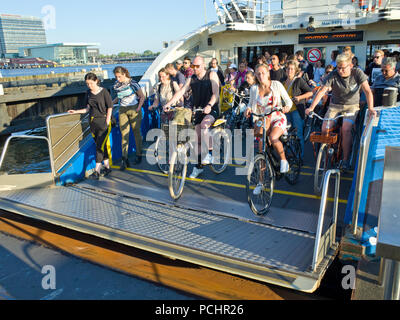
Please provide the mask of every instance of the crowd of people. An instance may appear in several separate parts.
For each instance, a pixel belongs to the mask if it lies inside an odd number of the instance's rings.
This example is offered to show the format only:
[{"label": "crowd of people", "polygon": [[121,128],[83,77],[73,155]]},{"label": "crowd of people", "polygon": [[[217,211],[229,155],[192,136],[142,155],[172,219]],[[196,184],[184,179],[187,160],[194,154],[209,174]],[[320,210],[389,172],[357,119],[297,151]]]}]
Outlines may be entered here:
[{"label": "crowd of people", "polygon": [[[245,116],[249,118],[253,114],[267,113],[276,106],[283,107],[282,111],[273,113],[267,117],[267,130],[271,143],[281,158],[281,173],[287,172],[289,168],[279,137],[286,132],[287,120],[296,128],[301,147],[301,157],[304,158],[304,140],[303,136],[304,118],[322,101],[326,108],[325,115],[331,117],[342,111],[350,111],[356,115],[349,117],[345,117],[342,125],[343,141],[343,152],[342,169],[349,169],[348,159],[351,148],[351,137],[349,131],[353,125],[360,106],[367,105],[370,115],[377,115],[374,106],[374,94],[388,87],[400,88],[400,76],[398,72],[400,52],[389,53],[381,50],[376,51],[364,71],[358,64],[358,60],[351,51],[351,47],[345,47],[341,53],[333,51],[331,57],[332,61],[326,67],[323,60],[310,64],[304,57],[304,53],[301,49],[293,55],[266,53],[255,58],[250,65],[244,58],[237,65],[229,61],[224,71],[215,57],[207,66],[203,57],[197,55],[192,61],[190,57],[168,64],[158,71],[159,82],[155,88],[155,99],[149,110],[153,110],[161,107],[163,119],[180,124],[187,124],[191,122],[193,109],[202,109],[194,115],[194,122],[199,143],[198,148],[198,163],[189,177],[196,178],[203,170],[202,166],[212,162],[212,140],[210,136],[210,129],[213,123],[220,115],[220,95],[222,88],[228,86],[233,91],[248,94]],[[91,178],[98,179],[100,175],[107,175],[111,170],[109,165],[107,149],[103,146],[109,134],[113,103],[119,103],[119,122],[122,138],[122,153],[121,170],[141,162],[142,142],[140,131],[142,116],[141,109],[146,99],[139,85],[130,76],[128,70],[122,67],[118,67],[113,70],[116,80],[113,90],[116,97],[112,101],[108,92],[100,87],[97,77],[93,74],[89,74],[84,78],[89,89],[85,98],[85,108],[77,110],[69,110],[70,113],[90,113],[90,126],[96,142],[96,168]],[[134,132],[136,148],[136,156],[134,163],[129,163],[128,156],[129,132],[131,127]],[[262,135],[262,128],[254,126],[255,137]],[[321,131],[327,130],[325,123]],[[254,115],[253,124],[258,119]],[[327,93],[331,96],[329,100]]]}]

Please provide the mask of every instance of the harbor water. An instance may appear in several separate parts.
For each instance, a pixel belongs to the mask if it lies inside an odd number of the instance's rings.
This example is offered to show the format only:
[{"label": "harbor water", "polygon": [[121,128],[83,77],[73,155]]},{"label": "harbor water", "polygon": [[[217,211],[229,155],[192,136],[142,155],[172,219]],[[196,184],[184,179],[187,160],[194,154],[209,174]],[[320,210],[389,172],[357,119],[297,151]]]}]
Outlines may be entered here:
[{"label": "harbor water", "polygon": [[[50,172],[50,158],[47,143],[43,140],[31,139],[18,139],[16,138],[11,140],[2,165],[0,169],[0,174],[18,174],[29,173]],[[57,73],[77,72],[84,69],[88,72],[92,69],[98,67],[95,65],[89,65],[85,66],[64,67],[50,68],[16,69],[7,69],[1,70],[3,77],[7,77],[33,75],[47,74],[53,71]],[[122,66],[128,69],[132,76],[139,76],[143,75],[151,64],[151,62],[140,62],[136,63],[116,64],[101,65],[101,69],[107,70],[109,78],[113,78],[113,69],[117,66]],[[47,132],[45,127],[16,133],[14,134],[35,135],[47,136]],[[0,136],[0,154],[2,152],[7,136]]]},{"label": "harbor water", "polygon": [[[3,77],[12,77],[21,76],[38,75],[48,74],[51,72],[58,73],[79,72],[85,69],[88,73],[91,69],[98,68],[98,65],[92,65],[84,65],[63,67],[45,68],[33,68],[11,69],[2,69],[1,73]],[[144,74],[151,64],[151,62],[138,62],[134,63],[114,64],[109,64],[99,65],[102,69],[107,71],[109,78],[113,78],[113,69],[117,66],[122,66],[128,69],[128,70],[132,76],[140,76]]]}]

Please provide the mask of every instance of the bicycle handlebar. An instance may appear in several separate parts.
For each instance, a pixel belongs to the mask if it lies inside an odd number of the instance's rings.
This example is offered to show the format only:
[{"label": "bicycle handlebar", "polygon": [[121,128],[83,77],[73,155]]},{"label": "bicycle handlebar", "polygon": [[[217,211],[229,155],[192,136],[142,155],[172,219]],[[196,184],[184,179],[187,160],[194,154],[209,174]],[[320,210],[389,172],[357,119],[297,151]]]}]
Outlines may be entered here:
[{"label": "bicycle handlebar", "polygon": [[284,109],[281,107],[274,107],[276,108],[272,108],[272,109],[269,113],[259,114],[252,112],[253,115],[261,117],[268,116],[274,112],[282,111]]},{"label": "bicycle handlebar", "polygon": [[349,113],[343,112],[337,115],[336,117],[332,118],[324,118],[319,115],[316,113],[312,111],[311,111],[308,116],[311,118],[314,116],[315,116],[321,120],[324,121],[334,121],[342,117],[350,116],[354,116],[356,114],[354,113]]}]

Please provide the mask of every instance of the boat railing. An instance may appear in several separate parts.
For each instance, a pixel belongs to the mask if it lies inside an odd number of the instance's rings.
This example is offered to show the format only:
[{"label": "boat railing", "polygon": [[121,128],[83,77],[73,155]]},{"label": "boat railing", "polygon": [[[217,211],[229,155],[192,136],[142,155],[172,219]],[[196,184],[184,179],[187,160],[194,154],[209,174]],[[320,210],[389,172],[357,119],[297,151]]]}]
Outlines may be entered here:
[{"label": "boat railing", "polygon": [[247,1],[231,0],[213,0],[216,11],[220,22],[225,24],[234,23],[271,24],[285,23],[286,19],[293,19],[305,16],[320,16],[322,20],[328,15],[332,15],[336,18],[347,19],[353,15],[358,17],[379,14],[381,10],[387,10],[398,9],[400,5],[399,1],[387,0],[367,0],[363,1],[349,0],[332,1],[330,0],[321,1],[317,3],[311,0],[251,0]]},{"label": "boat railing", "polygon": [[358,162],[356,180],[356,185],[355,189],[354,198],[352,218],[352,230],[353,236],[357,234],[358,217],[358,213],[360,206],[361,199],[365,174],[367,161],[369,152],[369,148],[371,140],[373,124],[373,117],[369,116],[364,130],[360,142],[360,146],[358,158]]},{"label": "boat railing", "polygon": [[[325,256],[329,249],[331,248],[332,244],[336,243],[336,233],[337,219],[339,199],[340,177],[340,170],[336,169],[332,169],[327,171],[324,177],[324,181],[319,212],[319,215],[315,240],[312,263],[311,268],[313,272],[315,272],[320,262]],[[336,175],[334,198],[333,214],[332,219],[332,223],[322,236],[322,232],[324,227],[324,221],[327,201],[329,182],[332,175]]]},{"label": "boat railing", "polygon": [[[45,140],[47,143],[49,150],[49,154],[51,154],[51,150],[50,141],[47,137],[43,136],[27,135],[20,134],[16,134],[8,137],[4,145],[0,158],[0,170],[3,165],[6,154],[10,143],[12,139],[28,139]],[[55,173],[54,166],[52,161],[50,161],[51,171],[53,179],[54,181]]]},{"label": "boat railing", "polygon": [[46,120],[48,137],[50,146],[50,160],[54,168],[55,176],[60,169],[80,150],[81,144],[85,142],[86,138],[90,135],[89,118],[89,114],[84,115],[83,117],[79,114],[62,113],[48,116]]}]

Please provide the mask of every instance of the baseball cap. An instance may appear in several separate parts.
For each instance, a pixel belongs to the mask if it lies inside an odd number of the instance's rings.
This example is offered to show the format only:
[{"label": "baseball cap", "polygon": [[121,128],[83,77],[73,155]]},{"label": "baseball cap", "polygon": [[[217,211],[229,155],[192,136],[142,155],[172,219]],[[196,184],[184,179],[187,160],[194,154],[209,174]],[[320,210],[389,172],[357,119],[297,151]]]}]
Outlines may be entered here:
[{"label": "baseball cap", "polygon": [[179,59],[179,60],[176,61],[176,64],[183,64],[183,61]]},{"label": "baseball cap", "polygon": [[230,66],[230,68],[238,69],[236,65],[237,64],[232,63]]}]

